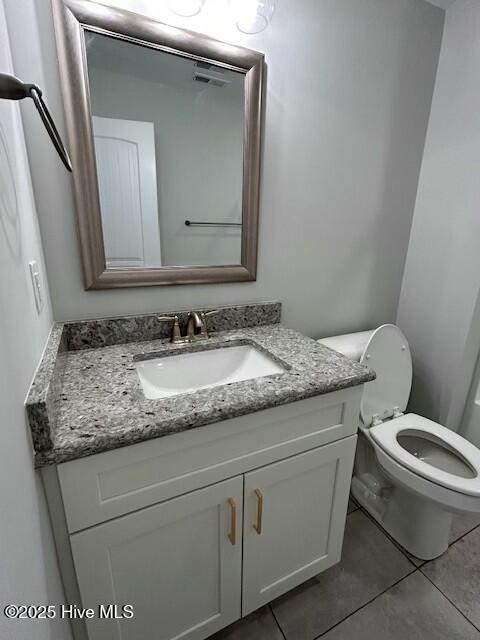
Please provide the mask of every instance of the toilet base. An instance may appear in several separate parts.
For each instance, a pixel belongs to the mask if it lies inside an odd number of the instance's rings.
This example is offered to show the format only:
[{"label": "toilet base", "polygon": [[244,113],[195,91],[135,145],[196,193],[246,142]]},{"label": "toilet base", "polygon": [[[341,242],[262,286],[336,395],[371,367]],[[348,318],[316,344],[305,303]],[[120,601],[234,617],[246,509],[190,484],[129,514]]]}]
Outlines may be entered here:
[{"label": "toilet base", "polygon": [[430,500],[424,499],[400,486],[391,484],[386,477],[383,482],[377,476],[372,483],[373,476],[369,473],[363,476],[354,476],[352,483],[352,493],[356,501],[406,550],[415,557],[424,560],[431,560],[443,554],[448,548],[450,534],[452,522],[452,514]]}]

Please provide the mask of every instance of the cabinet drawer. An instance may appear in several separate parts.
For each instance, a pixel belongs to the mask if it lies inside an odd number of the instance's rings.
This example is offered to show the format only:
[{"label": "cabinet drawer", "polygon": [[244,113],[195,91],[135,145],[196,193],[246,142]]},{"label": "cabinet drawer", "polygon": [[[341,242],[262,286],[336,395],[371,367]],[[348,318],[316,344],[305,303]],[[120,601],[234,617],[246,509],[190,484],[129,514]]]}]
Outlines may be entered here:
[{"label": "cabinet drawer", "polygon": [[69,532],[74,532],[196,489],[354,434],[357,430],[360,399],[363,387],[359,386],[236,418],[59,465],[58,472]]}]

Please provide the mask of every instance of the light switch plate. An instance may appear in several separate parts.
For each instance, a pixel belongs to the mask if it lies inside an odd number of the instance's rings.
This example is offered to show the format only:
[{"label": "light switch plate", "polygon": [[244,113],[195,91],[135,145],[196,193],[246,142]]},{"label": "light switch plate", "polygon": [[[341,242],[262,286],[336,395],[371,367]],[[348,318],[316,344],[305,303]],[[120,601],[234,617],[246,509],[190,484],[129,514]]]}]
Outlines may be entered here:
[{"label": "light switch plate", "polygon": [[30,261],[29,264],[29,268],[31,280],[37,311],[40,314],[44,306],[44,301],[42,285],[39,269],[37,261]]}]

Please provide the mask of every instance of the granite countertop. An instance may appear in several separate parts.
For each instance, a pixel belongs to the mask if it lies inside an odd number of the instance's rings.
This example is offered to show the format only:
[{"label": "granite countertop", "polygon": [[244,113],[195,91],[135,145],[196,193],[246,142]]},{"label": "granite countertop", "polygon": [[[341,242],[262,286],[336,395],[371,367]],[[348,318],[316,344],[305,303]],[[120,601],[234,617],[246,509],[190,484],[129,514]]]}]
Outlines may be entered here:
[{"label": "granite countertop", "polygon": [[[164,339],[131,342],[102,347],[55,351],[65,334],[64,326],[57,325],[51,335],[52,353],[46,352],[44,361],[27,400],[27,407],[36,451],[35,460],[36,466],[60,463],[146,440],[160,437],[364,383],[374,379],[375,374],[365,367],[278,323],[215,332],[208,340],[190,345],[173,345]],[[253,344],[285,367],[284,373],[239,382],[166,398],[150,400],[144,396],[134,364],[139,357],[222,347],[226,344]]]}]

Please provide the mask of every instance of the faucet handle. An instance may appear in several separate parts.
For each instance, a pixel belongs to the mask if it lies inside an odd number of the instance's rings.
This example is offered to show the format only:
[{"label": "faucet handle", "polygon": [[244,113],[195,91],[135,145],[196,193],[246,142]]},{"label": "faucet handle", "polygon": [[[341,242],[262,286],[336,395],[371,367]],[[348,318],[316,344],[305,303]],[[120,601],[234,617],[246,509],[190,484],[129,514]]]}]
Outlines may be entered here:
[{"label": "faucet handle", "polygon": [[172,316],[158,316],[157,319],[162,322],[166,322],[169,321],[173,322],[173,325],[171,337],[171,342],[178,342],[181,338],[181,333],[179,323],[179,318],[177,314]]},{"label": "faucet handle", "polygon": [[208,336],[207,318],[208,318],[215,315],[219,313],[219,310],[212,310],[210,311],[201,313],[202,327],[201,333],[203,337],[207,338]]}]

